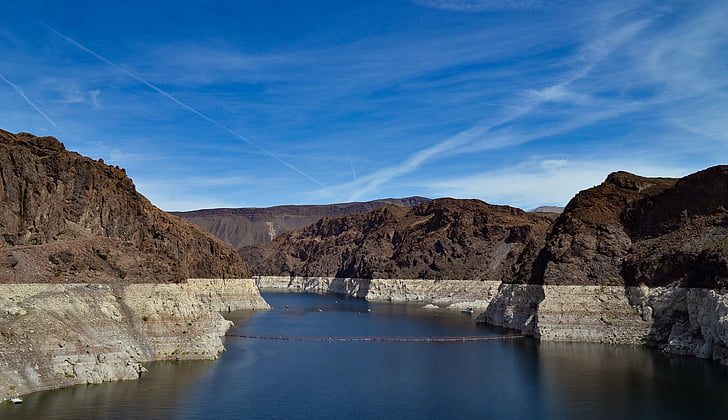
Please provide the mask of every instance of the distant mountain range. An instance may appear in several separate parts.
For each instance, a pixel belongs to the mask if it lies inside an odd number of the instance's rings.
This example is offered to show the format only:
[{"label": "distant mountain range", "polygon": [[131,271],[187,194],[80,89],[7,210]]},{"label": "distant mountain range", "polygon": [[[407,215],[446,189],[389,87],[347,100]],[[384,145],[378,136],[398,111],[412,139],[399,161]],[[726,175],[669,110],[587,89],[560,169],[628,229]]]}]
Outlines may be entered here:
[{"label": "distant mountain range", "polygon": [[536,213],[561,213],[564,211],[564,207],[556,206],[541,206],[531,210],[531,212]]},{"label": "distant mountain range", "polygon": [[280,234],[311,225],[324,217],[338,217],[356,213],[363,213],[390,205],[409,208],[430,201],[429,198],[415,196],[403,198],[390,198],[364,202],[355,202],[320,205],[287,205],[264,208],[229,208],[205,209],[193,211],[171,213],[199,226],[237,248],[253,245],[257,245],[269,243]]},{"label": "distant mountain range", "polygon": [[543,247],[547,232],[557,215],[550,213],[534,213],[507,206],[490,205],[479,200],[469,200],[445,198],[430,201],[411,208],[387,207],[367,212],[338,217],[324,218],[310,226],[283,234],[275,239],[272,244],[242,248],[240,252],[255,274],[272,275],[325,276],[363,278],[445,279],[491,280],[525,283],[531,279],[531,266],[539,251]]}]

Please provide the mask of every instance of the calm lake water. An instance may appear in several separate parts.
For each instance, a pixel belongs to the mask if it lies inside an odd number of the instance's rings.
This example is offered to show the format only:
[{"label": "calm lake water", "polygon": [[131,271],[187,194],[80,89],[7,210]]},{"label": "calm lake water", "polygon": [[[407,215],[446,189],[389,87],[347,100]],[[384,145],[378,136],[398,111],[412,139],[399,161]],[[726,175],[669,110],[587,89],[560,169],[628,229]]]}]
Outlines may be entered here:
[{"label": "calm lake water", "polygon": [[[155,418],[206,419],[279,419],[283,418],[348,419],[396,418],[401,419],[486,419],[576,418],[695,419],[728,417],[728,369],[703,360],[663,355],[654,351],[628,346],[540,343],[531,339],[461,343],[317,342],[257,341],[233,337],[226,339],[227,352],[216,362],[151,363],[147,374],[137,381],[87,385],[27,395],[23,405],[0,404],[0,418],[27,419]],[[420,336],[501,335],[499,330],[475,325],[468,315],[426,311],[410,305],[381,304],[321,295],[270,293],[263,295],[274,308],[269,313],[233,313],[234,334],[312,336],[379,335]]]}]

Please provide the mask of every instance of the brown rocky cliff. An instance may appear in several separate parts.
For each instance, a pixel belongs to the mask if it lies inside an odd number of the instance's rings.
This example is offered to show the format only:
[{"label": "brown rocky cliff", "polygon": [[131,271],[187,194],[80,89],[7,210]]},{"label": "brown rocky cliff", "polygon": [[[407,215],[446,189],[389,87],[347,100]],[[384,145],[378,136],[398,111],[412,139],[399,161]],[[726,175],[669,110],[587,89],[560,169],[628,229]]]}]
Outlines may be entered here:
[{"label": "brown rocky cliff", "polygon": [[200,228],[156,208],[137,191],[125,171],[65,150],[62,143],[51,137],[38,137],[25,133],[13,134],[0,130],[0,253],[0,282],[112,281],[139,282],[178,281],[191,277],[239,277],[249,275],[248,269],[232,249]]},{"label": "brown rocky cliff", "polygon": [[555,223],[540,257],[538,271],[542,272],[541,283],[555,285],[623,285],[672,286],[718,288],[728,287],[728,166],[717,166],[679,179],[645,178],[622,172],[611,174],[603,184],[581,192],[571,201]]},{"label": "brown rocky cliff", "polygon": [[541,278],[533,282],[556,285],[622,285],[621,265],[631,246],[631,240],[621,221],[621,215],[628,206],[642,197],[654,194],[673,184],[675,180],[646,178],[623,172],[617,172],[612,174],[599,186],[579,192],[569,203],[562,214],[556,220],[537,263]]},{"label": "brown rocky cliff", "polygon": [[242,249],[241,253],[248,256],[255,274],[381,278],[500,280],[512,282],[526,282],[530,279],[532,262],[542,245],[554,215],[530,213],[506,206],[495,206],[476,200],[437,199],[409,209],[391,206],[364,213],[335,218],[326,218],[308,227],[290,232],[276,238],[270,246]]},{"label": "brown rocky cliff", "polygon": [[675,286],[717,289],[728,287],[728,206],[728,166],[716,166],[681,178],[670,188],[636,202],[623,212],[623,222],[632,239],[633,243],[623,268],[623,274],[628,285]]},{"label": "brown rocky cliff", "polygon": [[322,220],[312,226],[283,235],[267,246],[242,249],[241,254],[250,261],[256,274],[382,278],[477,279],[552,285],[631,286],[679,286],[717,289],[728,286],[728,166],[718,166],[678,179],[643,177],[624,172],[613,173],[600,185],[578,193],[552,225],[553,214],[526,213],[509,207],[493,206],[474,200],[436,200],[410,209],[390,207],[366,213]]}]

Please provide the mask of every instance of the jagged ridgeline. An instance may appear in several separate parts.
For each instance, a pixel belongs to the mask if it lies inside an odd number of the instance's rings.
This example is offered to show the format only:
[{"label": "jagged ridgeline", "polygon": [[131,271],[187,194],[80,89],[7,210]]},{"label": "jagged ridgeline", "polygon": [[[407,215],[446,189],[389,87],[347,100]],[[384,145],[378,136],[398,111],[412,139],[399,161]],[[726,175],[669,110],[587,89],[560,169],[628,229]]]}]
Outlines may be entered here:
[{"label": "jagged ridgeline", "polygon": [[356,213],[362,213],[390,205],[402,207],[412,207],[429,201],[429,198],[414,196],[413,197],[380,199],[366,202],[356,202],[316,205],[286,205],[264,208],[230,208],[208,209],[171,213],[189,221],[201,227],[221,239],[237,248],[248,246],[270,243],[275,237],[286,232],[311,225],[324,217],[336,217]]},{"label": "jagged ridgeline", "polygon": [[337,218],[325,218],[308,227],[281,235],[270,245],[242,249],[241,254],[246,258],[256,274],[269,275],[325,276],[336,277],[506,281],[524,283],[530,281],[532,264],[544,243],[548,230],[556,214],[531,213],[512,207],[491,205],[477,200],[437,199],[411,208],[389,206],[369,212]]},{"label": "jagged ridgeline", "polygon": [[539,268],[543,271],[542,283],[553,285],[570,285],[671,286],[693,288],[724,289],[728,284],[728,166],[715,166],[679,179],[642,177],[624,172],[613,173],[599,186],[580,192],[571,201],[549,235]]},{"label": "jagged ridgeline", "polygon": [[544,285],[645,286],[671,286],[716,289],[728,287],[728,166],[716,166],[679,179],[643,177],[624,172],[612,173],[602,184],[578,193],[560,215],[554,212],[526,212],[512,207],[492,205],[476,200],[436,199],[411,208],[391,206],[364,213],[325,218],[310,226],[280,235],[269,245],[242,248],[240,252],[252,267],[255,274],[373,278],[450,279],[487,280]]},{"label": "jagged ridgeline", "polygon": [[14,134],[0,130],[0,278],[0,282],[10,283],[41,282],[162,282],[179,281],[193,277],[249,277],[249,270],[232,248],[198,227],[158,209],[139,193],[123,169],[67,151],[62,143],[53,137],[38,137],[25,133]]}]

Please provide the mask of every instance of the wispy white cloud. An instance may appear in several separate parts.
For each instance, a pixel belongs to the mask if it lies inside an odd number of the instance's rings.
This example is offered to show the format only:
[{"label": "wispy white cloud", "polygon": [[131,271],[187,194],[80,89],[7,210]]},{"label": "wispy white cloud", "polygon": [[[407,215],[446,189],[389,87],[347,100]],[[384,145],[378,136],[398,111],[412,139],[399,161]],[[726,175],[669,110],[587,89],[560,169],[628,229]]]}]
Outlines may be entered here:
[{"label": "wispy white cloud", "polygon": [[219,196],[211,195],[200,195],[185,193],[181,194],[165,192],[161,192],[155,193],[154,191],[139,189],[146,196],[156,197],[152,201],[154,205],[166,211],[188,211],[202,209],[216,208],[235,207],[237,204],[222,200]]},{"label": "wispy white cloud", "polygon": [[220,191],[239,190],[249,188],[260,183],[255,177],[235,175],[226,175],[222,176],[190,176],[171,178],[145,178],[133,179],[139,191],[149,197],[153,197],[153,203],[164,210],[171,211],[182,211],[220,207],[238,207],[242,205],[240,198],[230,194],[220,194]]},{"label": "wispy white cloud", "polygon": [[351,169],[354,181],[357,181],[357,174],[349,151],[347,148],[346,155],[347,153],[347,158]]},{"label": "wispy white cloud", "polygon": [[250,185],[255,183],[256,179],[251,176],[244,176],[235,175],[231,176],[200,177],[200,176],[171,179],[143,179],[138,181],[140,185],[143,185],[147,188],[158,187],[181,186],[209,187],[232,186]]},{"label": "wispy white cloud", "polygon": [[508,204],[529,210],[542,205],[564,205],[579,191],[602,183],[609,173],[622,170],[645,176],[680,177],[697,169],[660,163],[619,158],[573,160],[559,158],[557,159],[533,159],[511,167],[458,177],[426,180],[419,185],[433,196],[450,196],[458,198],[478,198],[494,204]]},{"label": "wispy white cloud", "polygon": [[[449,14],[401,3],[388,9],[364,4],[337,20],[337,24],[372,13],[405,13],[415,17],[405,24],[333,38],[331,26],[311,28],[281,42],[252,46],[239,38],[155,37],[156,45],[131,35],[117,45],[94,38],[92,32],[74,28],[74,38],[90,42],[81,47],[65,38],[48,37],[48,54],[37,54],[31,47],[46,42],[37,37],[31,40],[16,28],[18,40],[0,45],[3,54],[15,58],[2,63],[3,75],[20,82],[36,104],[69,132],[64,141],[72,146],[82,144],[80,151],[131,167],[130,173],[146,180],[156,171],[182,179],[219,174],[254,174],[262,184],[280,174],[280,190],[273,192],[270,183],[251,192],[257,200],[284,202],[308,200],[338,201],[420,193],[410,188],[422,179],[436,183],[487,169],[498,170],[535,152],[557,156],[547,165],[560,166],[560,154],[568,154],[569,168],[592,159],[569,154],[576,148],[582,153],[607,154],[622,135],[631,139],[620,144],[631,151],[650,151],[656,171],[667,151],[705,163],[717,159],[728,145],[725,110],[728,105],[728,79],[724,76],[728,63],[728,3],[716,1],[655,5],[652,1],[552,2],[421,0],[420,5],[457,11],[489,11],[485,14]],[[254,132],[257,142],[302,170],[335,185],[313,190],[307,178],[270,164],[266,154],[231,135],[220,135],[204,117],[190,118],[185,104],[239,133]],[[37,110],[15,105],[6,99],[0,105],[6,126],[41,132],[48,123],[36,117]],[[204,199],[199,185],[174,185],[174,197],[192,202]],[[113,64],[134,62],[134,74],[174,97],[168,97]],[[87,45],[114,62],[88,60],[82,52]],[[172,188],[160,186],[148,194],[170,201]],[[220,185],[215,194],[243,196],[232,185]],[[78,90],[59,96],[58,86],[76,86]],[[101,120],[93,109],[99,105],[108,108]],[[80,142],[94,139],[106,144],[102,147]],[[164,159],[152,166],[140,163],[152,159]],[[681,167],[677,158],[666,169]],[[512,13],[527,6],[533,11]]]},{"label": "wispy white cloud", "polygon": [[[40,20],[21,11],[41,26],[63,39],[68,43],[128,76],[159,94],[186,110],[223,130],[238,139],[252,146],[297,173],[319,185],[324,187],[324,184],[296,166],[276,154],[214,118],[181,100],[171,93],[145,78],[121,65],[120,65],[88,47],[62,32],[54,28]],[[13,7],[13,9],[20,11],[18,8]],[[8,81],[3,78],[8,84]]]},{"label": "wispy white cloud", "polygon": [[88,91],[89,95],[89,96],[92,106],[97,109],[102,109],[103,107],[100,102],[99,99],[100,94],[101,96],[101,91],[97,89],[96,89]]},{"label": "wispy white cloud", "polygon": [[[727,47],[726,26],[721,24],[728,8],[717,11],[709,8],[691,16],[678,26],[666,29],[656,22],[671,9],[657,9],[650,17],[624,8],[600,17],[599,30],[588,29],[590,39],[562,66],[566,69],[556,81],[542,88],[525,90],[519,95],[520,101],[512,104],[509,112],[496,121],[487,121],[427,148],[419,150],[398,164],[380,169],[359,178],[359,182],[347,183],[320,191],[322,195],[351,191],[350,199],[357,199],[368,195],[397,178],[418,170],[425,163],[462,154],[497,150],[564,134],[580,128],[628,114],[646,111],[666,118],[673,124],[707,137],[725,140],[725,111],[721,104],[725,104],[727,80],[714,72],[727,64],[724,60],[714,63],[722,45]],[[688,99],[707,94],[712,96],[711,101],[693,109],[697,101]],[[630,90],[655,90],[649,94],[633,94]]]},{"label": "wispy white cloud", "polygon": [[64,104],[75,104],[84,102],[85,98],[78,85],[74,85],[67,86],[60,91],[61,98],[56,101]]},{"label": "wispy white cloud", "polygon": [[22,88],[18,85],[10,81],[0,74],[0,79],[8,85],[13,88],[16,93],[31,107],[49,123],[54,127],[58,128],[57,124],[34,102],[27,96]]},{"label": "wispy white cloud", "polygon": [[80,88],[78,84],[71,84],[64,87],[60,90],[60,98],[55,101],[62,104],[83,104],[85,103],[90,105],[97,110],[102,108],[98,99],[101,93],[100,89],[93,89],[85,91]]},{"label": "wispy white cloud", "polygon": [[458,147],[472,142],[476,139],[481,138],[487,131],[487,127],[475,127],[458,134],[432,146],[421,150],[413,154],[399,165],[385,168],[377,171],[365,177],[360,178],[352,184],[347,185],[346,188],[358,186],[360,187],[348,197],[349,201],[357,200],[366,194],[375,190],[382,185],[395,178],[414,171],[426,162],[434,158]]},{"label": "wispy white cloud", "polygon": [[424,149],[417,151],[399,164],[378,170],[353,182],[320,191],[324,194],[340,190],[354,190],[347,199],[357,200],[396,178],[417,170],[426,162],[459,153],[477,150],[493,150],[512,146],[554,135],[560,134],[593,122],[627,111],[629,107],[622,105],[619,110],[603,111],[596,111],[587,117],[579,119],[571,118],[566,122],[545,130],[537,130],[519,135],[499,128],[520,119],[526,117],[544,103],[562,101],[573,102],[572,97],[580,96],[582,104],[586,101],[586,95],[567,94],[567,89],[574,83],[585,77],[603,60],[613,51],[618,48],[644,28],[648,22],[641,20],[623,26],[580,49],[569,61],[568,70],[560,76],[556,82],[537,91],[528,91],[521,95],[524,99],[519,103],[513,104],[505,114],[499,117],[475,126]]},{"label": "wispy white cloud", "polygon": [[670,121],[672,124],[689,132],[705,138],[719,141],[728,145],[728,116],[726,112],[728,108],[728,104],[724,103],[719,103],[711,106],[707,106],[701,107],[702,114],[698,116],[688,115],[677,115],[672,117]]}]

